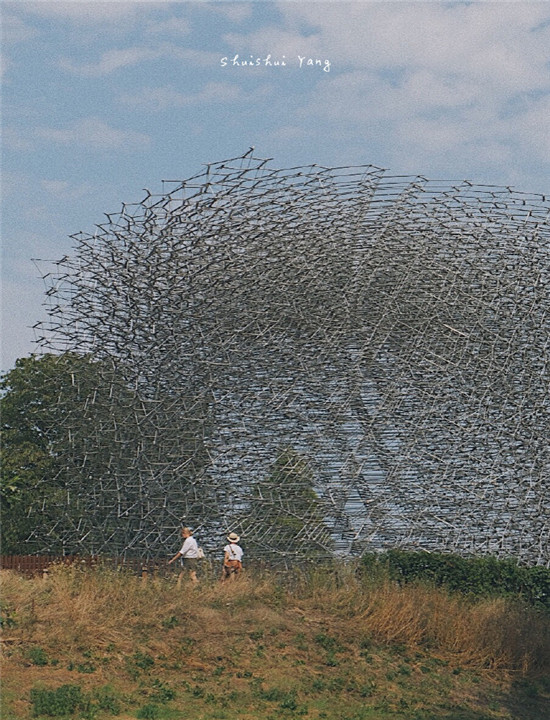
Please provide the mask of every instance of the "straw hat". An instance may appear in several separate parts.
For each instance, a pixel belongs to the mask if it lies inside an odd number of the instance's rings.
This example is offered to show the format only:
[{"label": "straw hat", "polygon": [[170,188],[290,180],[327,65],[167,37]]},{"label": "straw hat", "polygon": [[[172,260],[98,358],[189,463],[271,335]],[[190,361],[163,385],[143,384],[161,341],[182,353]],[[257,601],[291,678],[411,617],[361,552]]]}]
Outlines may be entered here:
[{"label": "straw hat", "polygon": [[235,543],[239,542],[240,538],[236,533],[231,533],[227,536],[227,540],[231,543]]}]

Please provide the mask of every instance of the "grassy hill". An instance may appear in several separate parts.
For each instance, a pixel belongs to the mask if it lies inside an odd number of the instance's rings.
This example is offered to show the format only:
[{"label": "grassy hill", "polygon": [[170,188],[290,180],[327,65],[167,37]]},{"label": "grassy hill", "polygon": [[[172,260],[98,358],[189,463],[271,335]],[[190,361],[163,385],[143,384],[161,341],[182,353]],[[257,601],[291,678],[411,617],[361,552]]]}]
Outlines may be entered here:
[{"label": "grassy hill", "polygon": [[350,566],[335,570],[255,576],[250,572],[233,583],[221,584],[206,572],[198,587],[176,586],[175,578],[143,579],[106,569],[86,570],[74,567],[55,567],[46,579],[26,579],[10,571],[2,571],[3,720],[61,717],[130,720],[271,720],[277,719],[334,720],[547,720],[550,700],[550,619],[548,614],[506,597],[472,598],[420,583],[401,586],[385,577],[359,577]]}]

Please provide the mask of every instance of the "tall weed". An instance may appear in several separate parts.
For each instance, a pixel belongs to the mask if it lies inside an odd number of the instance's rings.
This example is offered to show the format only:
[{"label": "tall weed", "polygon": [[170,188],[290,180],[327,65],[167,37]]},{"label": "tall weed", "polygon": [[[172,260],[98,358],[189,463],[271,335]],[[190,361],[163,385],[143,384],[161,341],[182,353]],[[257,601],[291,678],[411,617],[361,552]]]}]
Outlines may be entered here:
[{"label": "tall weed", "polygon": [[24,579],[9,571],[2,571],[3,597],[18,617],[17,629],[28,646],[42,647],[46,657],[67,657],[86,648],[92,653],[107,654],[113,647],[119,657],[163,656],[198,667],[235,649],[237,640],[245,637],[259,657],[268,643],[281,642],[278,634],[303,638],[302,646],[315,645],[314,637],[329,636],[350,647],[366,637],[379,644],[415,646],[452,657],[462,665],[523,670],[550,669],[550,623],[547,615],[512,599],[500,597],[467,597],[449,590],[420,583],[400,584],[385,577],[364,579],[351,565],[337,568],[315,568],[306,572],[288,573],[286,577],[265,573],[257,579],[250,573],[229,584],[203,580],[197,589],[189,584],[177,589],[174,579],[144,579],[107,569],[85,569],[62,566],[53,568],[46,579]]}]

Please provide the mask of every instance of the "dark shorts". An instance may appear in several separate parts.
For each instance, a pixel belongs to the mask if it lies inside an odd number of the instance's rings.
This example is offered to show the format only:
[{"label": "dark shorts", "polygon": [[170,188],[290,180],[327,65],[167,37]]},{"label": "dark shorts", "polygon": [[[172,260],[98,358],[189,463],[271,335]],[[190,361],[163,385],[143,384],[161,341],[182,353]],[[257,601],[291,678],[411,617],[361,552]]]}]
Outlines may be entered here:
[{"label": "dark shorts", "polygon": [[180,562],[183,569],[190,571],[196,571],[197,569],[198,559],[196,558],[181,558]]}]

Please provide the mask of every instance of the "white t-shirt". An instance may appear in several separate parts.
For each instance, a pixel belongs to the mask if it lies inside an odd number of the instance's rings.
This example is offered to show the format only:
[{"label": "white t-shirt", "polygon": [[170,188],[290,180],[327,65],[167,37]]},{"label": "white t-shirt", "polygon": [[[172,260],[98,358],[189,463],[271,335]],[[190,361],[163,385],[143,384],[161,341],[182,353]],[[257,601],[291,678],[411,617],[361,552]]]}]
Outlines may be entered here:
[{"label": "white t-shirt", "polygon": [[224,553],[228,552],[230,560],[231,559],[242,561],[243,552],[242,548],[236,544],[232,543],[225,546],[224,549]]},{"label": "white t-shirt", "polygon": [[198,558],[198,548],[197,541],[191,536],[186,538],[180,551],[181,558]]}]

